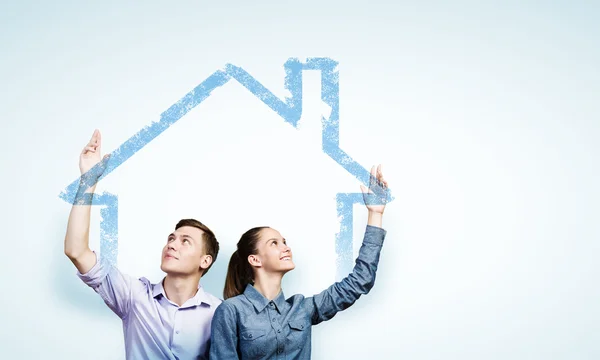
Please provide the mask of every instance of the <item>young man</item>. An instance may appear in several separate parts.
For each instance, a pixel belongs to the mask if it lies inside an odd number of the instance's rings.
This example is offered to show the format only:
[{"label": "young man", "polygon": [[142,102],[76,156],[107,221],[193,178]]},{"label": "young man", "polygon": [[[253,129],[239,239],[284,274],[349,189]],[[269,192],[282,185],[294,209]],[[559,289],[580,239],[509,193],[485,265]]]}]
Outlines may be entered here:
[{"label": "young man", "polygon": [[[97,178],[102,174],[101,151],[101,133],[96,129],[90,141],[81,152],[79,164],[81,173],[86,175],[86,179],[82,181],[69,217],[65,241],[65,253],[73,263],[81,280],[99,294],[110,309],[122,319],[127,359],[209,359],[211,321],[215,310],[222,301],[214,296],[205,292],[200,285],[200,279],[209,269],[218,256],[219,244],[211,230],[199,221],[192,219],[184,219],[178,222],[173,232],[169,234],[162,252],[161,269],[167,274],[161,282],[153,284],[145,278],[136,279],[120,272],[118,268],[99,261],[96,253],[89,248],[89,233],[91,206],[90,198],[93,194]],[[88,171],[101,162],[98,171]],[[87,188],[91,175],[93,186]]]}]

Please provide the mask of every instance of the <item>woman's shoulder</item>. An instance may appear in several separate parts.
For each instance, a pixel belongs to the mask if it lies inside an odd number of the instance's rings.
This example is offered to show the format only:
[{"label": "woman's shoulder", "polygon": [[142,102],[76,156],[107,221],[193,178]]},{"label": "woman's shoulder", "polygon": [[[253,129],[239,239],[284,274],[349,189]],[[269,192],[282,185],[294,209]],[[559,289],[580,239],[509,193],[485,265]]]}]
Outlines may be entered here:
[{"label": "woman's shoulder", "polygon": [[308,296],[308,297],[302,294],[295,294],[286,299],[286,301],[292,308],[293,309],[302,309],[308,313],[312,313],[313,308],[313,304],[312,302],[313,296]]},{"label": "woman's shoulder", "polygon": [[219,307],[222,307],[226,309],[233,310],[238,310],[242,308],[244,308],[251,304],[247,301],[246,297],[242,294],[236,296],[228,298],[224,300],[223,300]]},{"label": "woman's shoulder", "polygon": [[303,302],[307,299],[306,298],[303,294],[294,294],[286,299],[286,303],[287,302],[291,304],[298,304]]}]

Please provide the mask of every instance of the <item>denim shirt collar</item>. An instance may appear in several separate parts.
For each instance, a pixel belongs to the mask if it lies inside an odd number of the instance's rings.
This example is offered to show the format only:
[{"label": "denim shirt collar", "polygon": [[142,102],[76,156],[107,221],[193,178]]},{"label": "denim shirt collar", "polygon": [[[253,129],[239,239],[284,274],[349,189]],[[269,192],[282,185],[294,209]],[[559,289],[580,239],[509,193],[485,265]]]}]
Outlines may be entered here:
[{"label": "denim shirt collar", "polygon": [[282,289],[272,302],[270,301],[259,292],[252,284],[248,284],[245,289],[244,295],[251,303],[254,307],[258,313],[262,312],[271,302],[274,303],[276,309],[280,314],[285,304],[285,297]]}]

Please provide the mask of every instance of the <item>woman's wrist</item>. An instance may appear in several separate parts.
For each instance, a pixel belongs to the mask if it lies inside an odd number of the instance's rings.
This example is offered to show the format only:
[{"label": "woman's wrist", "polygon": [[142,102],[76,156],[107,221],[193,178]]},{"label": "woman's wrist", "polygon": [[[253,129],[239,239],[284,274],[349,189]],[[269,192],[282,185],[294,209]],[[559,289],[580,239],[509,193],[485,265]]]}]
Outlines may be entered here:
[{"label": "woman's wrist", "polygon": [[382,225],[382,221],[383,213],[371,211],[369,211],[368,214],[368,220],[367,224],[373,226],[380,227],[381,229]]}]

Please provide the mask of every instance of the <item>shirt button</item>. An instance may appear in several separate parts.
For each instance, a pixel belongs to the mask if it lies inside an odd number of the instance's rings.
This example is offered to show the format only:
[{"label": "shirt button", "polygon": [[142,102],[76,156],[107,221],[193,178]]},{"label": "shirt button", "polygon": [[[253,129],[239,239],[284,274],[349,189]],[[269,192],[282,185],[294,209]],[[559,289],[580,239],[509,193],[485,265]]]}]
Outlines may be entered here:
[{"label": "shirt button", "polygon": [[274,318],[273,317],[272,322],[275,322],[277,320]]},{"label": "shirt button", "polygon": [[280,348],[279,350],[278,348],[278,352],[280,355],[283,351],[284,350]]},{"label": "shirt button", "polygon": [[180,332],[181,331],[176,331],[176,334],[179,334]]},{"label": "shirt button", "polygon": [[279,333],[282,331],[279,329],[276,331]]}]

